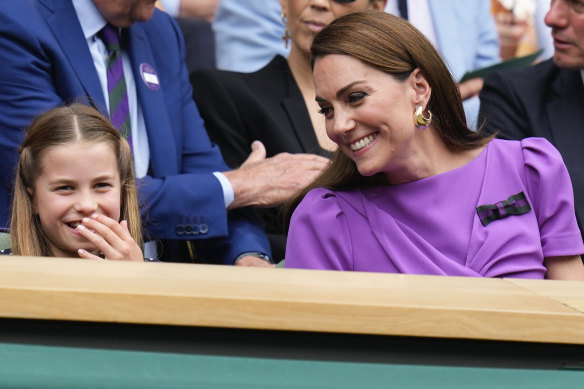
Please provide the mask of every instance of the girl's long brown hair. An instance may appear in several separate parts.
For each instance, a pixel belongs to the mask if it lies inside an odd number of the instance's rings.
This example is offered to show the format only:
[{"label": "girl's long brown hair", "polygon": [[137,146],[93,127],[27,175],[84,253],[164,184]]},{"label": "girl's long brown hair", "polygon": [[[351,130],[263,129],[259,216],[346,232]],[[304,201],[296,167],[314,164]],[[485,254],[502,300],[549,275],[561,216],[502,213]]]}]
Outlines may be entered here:
[{"label": "girl's long brown hair", "polygon": [[102,114],[93,108],[79,103],[52,109],[36,117],[28,128],[26,136],[20,147],[12,207],[11,229],[10,227],[12,253],[16,255],[33,256],[53,256],[39,219],[34,211],[32,197],[28,190],[33,190],[37,179],[43,172],[42,159],[47,149],[54,146],[67,145],[74,147],[76,143],[82,142],[109,143],[116,155],[122,187],[120,216],[122,220],[127,220],[130,233],[138,245],[142,246],[142,234],[131,150],[127,142]]}]

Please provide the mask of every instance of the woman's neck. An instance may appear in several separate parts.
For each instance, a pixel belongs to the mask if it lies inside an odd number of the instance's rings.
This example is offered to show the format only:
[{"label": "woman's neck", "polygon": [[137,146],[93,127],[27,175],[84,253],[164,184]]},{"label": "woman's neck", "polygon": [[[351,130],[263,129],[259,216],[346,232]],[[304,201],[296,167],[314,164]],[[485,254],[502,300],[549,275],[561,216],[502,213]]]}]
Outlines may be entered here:
[{"label": "woman's neck", "polygon": [[417,180],[444,173],[464,166],[476,158],[482,151],[485,147],[480,147],[472,150],[456,151],[451,151],[432,128],[427,130],[419,130],[424,132],[416,147],[407,151],[403,158],[397,158],[398,162],[392,171],[386,172],[386,176],[389,182],[395,185]]},{"label": "woman's neck", "polygon": [[289,55],[287,59],[290,68],[295,80],[304,96],[305,91],[309,92],[313,96],[315,93],[309,54],[302,52],[298,49],[293,44]]},{"label": "woman's neck", "polygon": [[336,149],[337,145],[327,137],[323,115],[318,113],[319,107],[315,100],[315,90],[310,61],[310,57],[308,53],[304,53],[298,49],[293,44],[291,50],[290,54],[287,59],[292,74],[303,96],[313,127],[319,145],[325,150],[332,151]]}]

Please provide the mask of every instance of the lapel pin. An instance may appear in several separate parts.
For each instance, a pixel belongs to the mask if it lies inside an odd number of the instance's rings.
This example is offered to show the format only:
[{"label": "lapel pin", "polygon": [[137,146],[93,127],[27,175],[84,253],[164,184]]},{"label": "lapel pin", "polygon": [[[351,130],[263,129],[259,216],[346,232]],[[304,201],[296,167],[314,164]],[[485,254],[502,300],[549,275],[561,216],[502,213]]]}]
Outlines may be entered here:
[{"label": "lapel pin", "polygon": [[146,63],[140,63],[140,73],[143,81],[147,87],[154,91],[159,90],[160,86],[158,77],[156,72],[154,68],[150,64]]}]

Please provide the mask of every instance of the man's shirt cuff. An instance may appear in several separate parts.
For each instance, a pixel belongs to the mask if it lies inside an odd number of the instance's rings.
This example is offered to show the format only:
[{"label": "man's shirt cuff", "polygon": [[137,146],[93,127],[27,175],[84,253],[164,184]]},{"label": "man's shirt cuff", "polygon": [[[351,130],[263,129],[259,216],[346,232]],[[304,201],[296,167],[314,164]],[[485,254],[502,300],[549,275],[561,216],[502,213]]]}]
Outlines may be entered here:
[{"label": "man's shirt cuff", "polygon": [[226,209],[234,200],[234,193],[233,188],[230,182],[222,173],[218,172],[214,172],[213,175],[217,178],[220,183],[222,187],[225,205]]}]

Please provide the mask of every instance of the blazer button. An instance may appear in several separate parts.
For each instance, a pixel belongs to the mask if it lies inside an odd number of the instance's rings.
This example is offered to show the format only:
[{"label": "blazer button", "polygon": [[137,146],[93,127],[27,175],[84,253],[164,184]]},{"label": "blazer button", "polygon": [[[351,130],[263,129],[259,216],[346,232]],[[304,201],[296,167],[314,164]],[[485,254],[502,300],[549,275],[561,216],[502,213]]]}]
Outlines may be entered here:
[{"label": "blazer button", "polygon": [[185,234],[185,229],[183,225],[177,225],[177,227],[175,229],[175,233],[180,236]]}]

